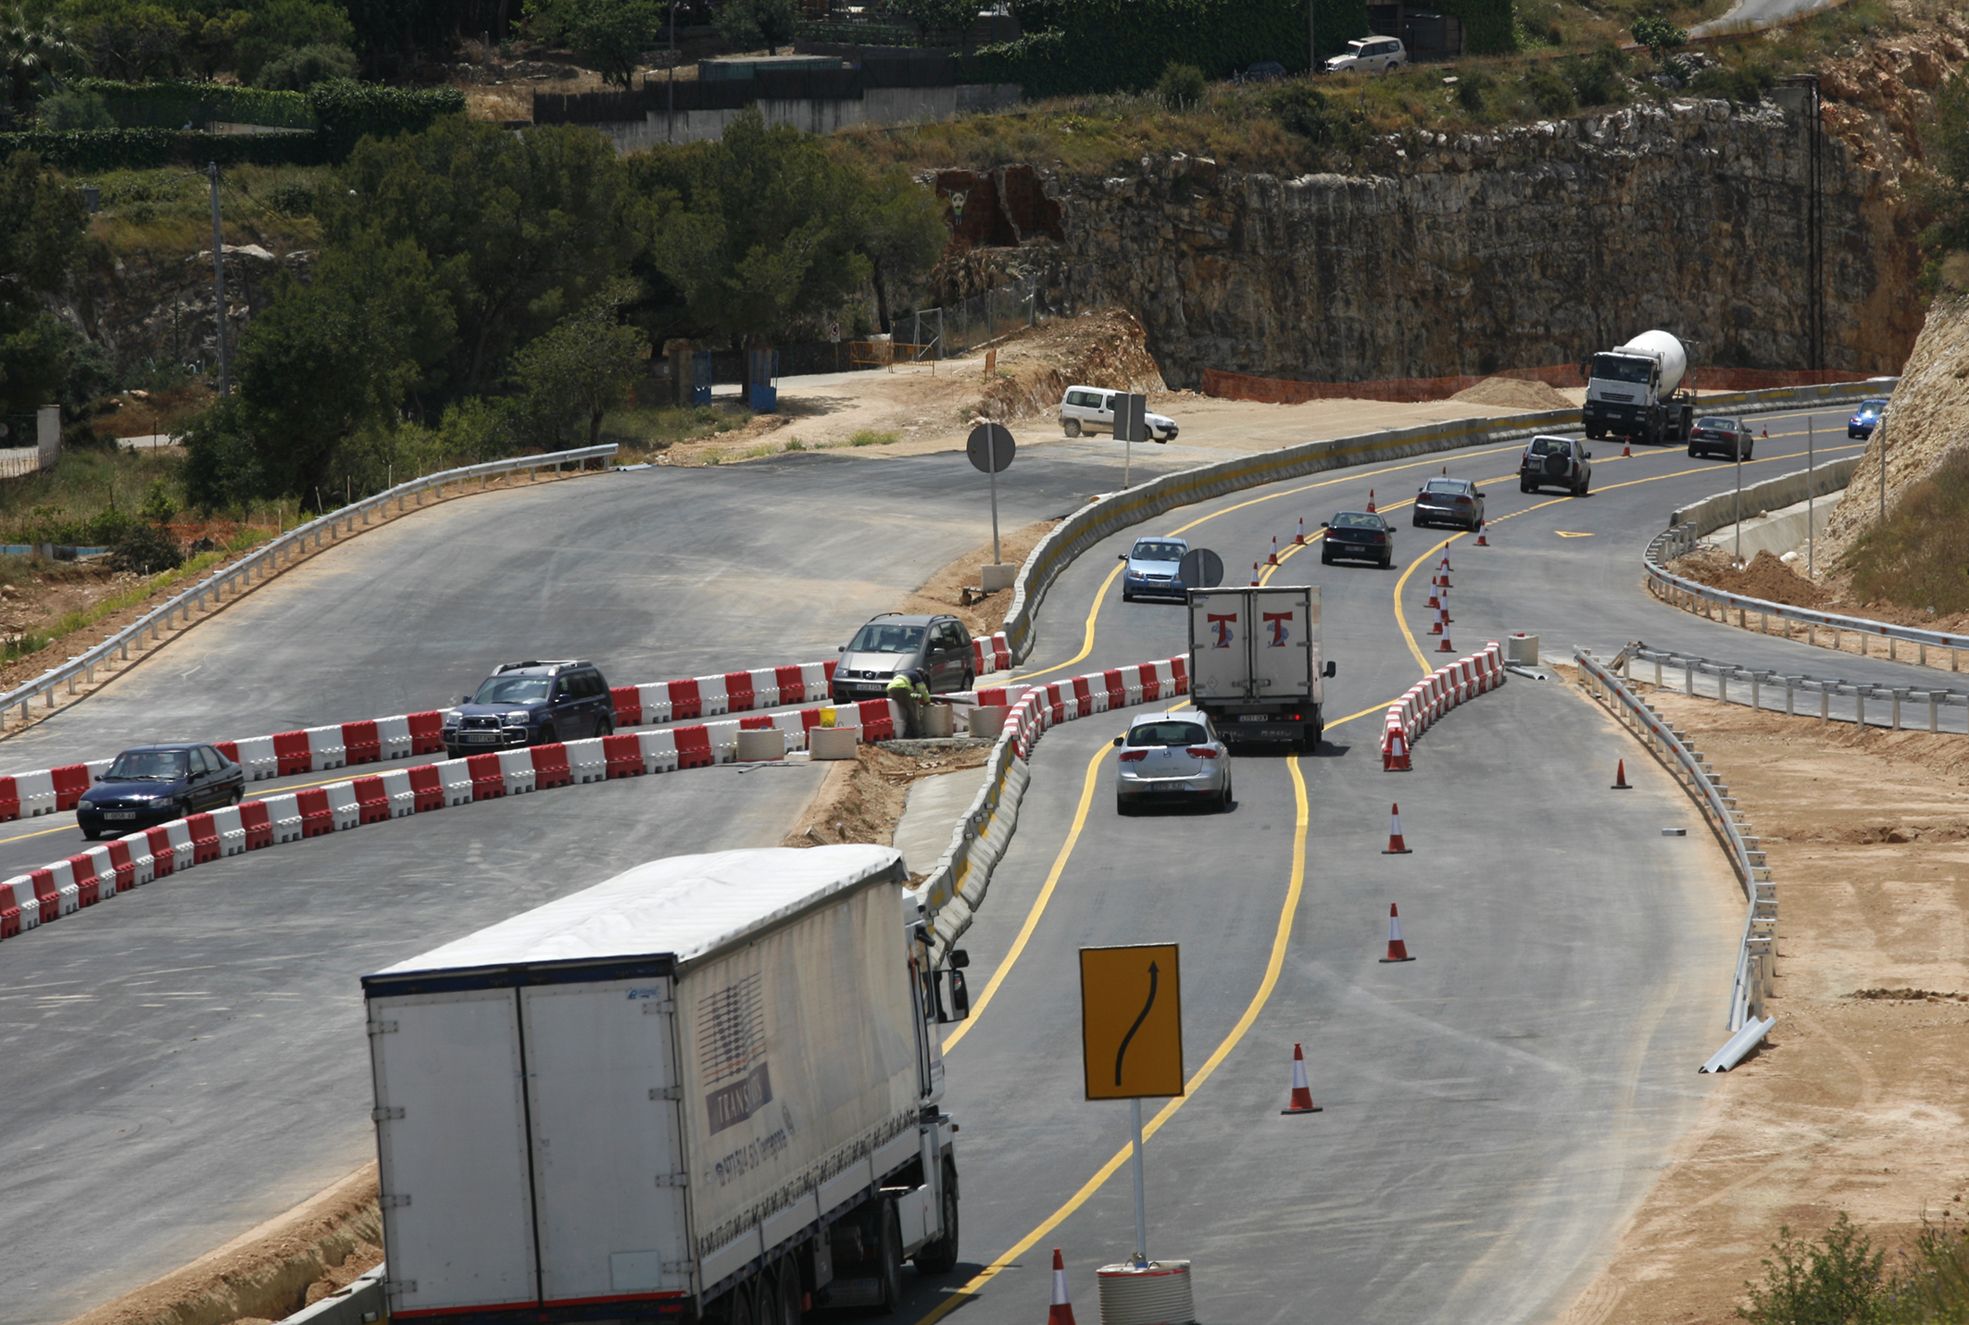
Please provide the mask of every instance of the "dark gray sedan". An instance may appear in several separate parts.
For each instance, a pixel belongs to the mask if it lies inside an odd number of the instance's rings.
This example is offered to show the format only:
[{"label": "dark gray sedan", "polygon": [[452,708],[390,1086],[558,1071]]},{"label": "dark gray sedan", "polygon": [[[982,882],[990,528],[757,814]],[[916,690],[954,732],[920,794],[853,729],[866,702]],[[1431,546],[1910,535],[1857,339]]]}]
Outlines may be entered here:
[{"label": "dark gray sedan", "polygon": [[1439,476],[1429,480],[1419,489],[1412,508],[1412,526],[1445,524],[1474,531],[1482,524],[1484,517],[1484,496],[1472,480]]},{"label": "dark gray sedan", "polygon": [[240,767],[209,744],[173,743],[136,747],[121,752],[82,796],[75,812],[85,838],[94,840],[106,834],[124,834],[160,824],[197,812],[237,804],[243,796],[244,774]]},{"label": "dark gray sedan", "polygon": [[1698,418],[1690,433],[1688,443],[1688,454],[1692,457],[1711,454],[1721,454],[1733,460],[1750,460],[1754,444],[1751,431],[1741,419],[1713,416]]}]

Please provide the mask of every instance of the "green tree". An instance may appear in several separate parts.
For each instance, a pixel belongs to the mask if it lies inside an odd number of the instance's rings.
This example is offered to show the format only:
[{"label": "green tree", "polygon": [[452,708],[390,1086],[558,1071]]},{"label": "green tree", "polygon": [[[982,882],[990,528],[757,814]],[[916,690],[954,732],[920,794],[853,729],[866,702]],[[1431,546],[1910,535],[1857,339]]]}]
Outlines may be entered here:
[{"label": "green tree", "polygon": [[1647,15],[1635,20],[1631,30],[1636,42],[1649,50],[1657,62],[1664,60],[1670,52],[1687,43],[1687,33],[1668,19],[1659,15]]},{"label": "green tree", "polygon": [[[294,494],[306,501],[324,501],[339,447],[361,427],[389,423],[442,361],[454,331],[452,313],[432,264],[414,244],[373,230],[323,252],[310,283],[290,282],[249,326],[238,349],[238,402],[188,438],[188,448],[206,453],[188,474],[194,500],[203,505],[222,504],[252,495]],[[247,475],[245,491],[229,469]]]},{"label": "green tree", "polygon": [[30,153],[15,153],[0,168],[0,258],[0,323],[0,405],[7,413],[28,410],[71,394],[66,389],[72,376],[86,364],[88,346],[79,333],[51,315],[45,303],[65,290],[82,254],[87,217],[77,191]]},{"label": "green tree", "polygon": [[861,291],[874,272],[869,251],[869,179],[859,168],[834,160],[820,140],[787,126],[769,128],[755,108],[736,118],[719,140],[639,157],[632,167],[656,207],[649,261],[676,292],[675,329],[719,336],[750,345],[765,345],[804,319],[815,319]]},{"label": "green tree", "polygon": [[937,41],[953,45],[968,45],[979,7],[978,0],[888,0],[887,11],[913,24],[916,28],[920,39],[926,43]]},{"label": "green tree", "polygon": [[454,115],[419,133],[360,143],[325,198],[321,215],[325,235],[334,246],[362,243],[371,230],[415,246],[427,257],[437,288],[443,292],[457,333],[431,386],[435,404],[483,393],[502,379],[511,352],[590,301],[611,277],[620,276],[643,239],[642,206],[629,188],[627,173],[606,139],[590,130],[569,126],[538,126],[522,136]]},{"label": "green tree", "polygon": [[73,31],[77,43],[95,74],[130,82],[140,82],[178,72],[185,61],[190,36],[186,21],[170,8],[156,3],[134,3],[130,0],[65,0],[60,12]]},{"label": "green tree", "polygon": [[32,17],[20,5],[14,5],[0,11],[0,75],[4,75],[7,112],[16,118],[26,117],[38,96],[53,85],[56,78],[81,64],[82,56],[67,25],[46,17]]},{"label": "green tree", "polygon": [[666,13],[657,0],[527,0],[526,13],[530,28],[547,39],[565,42],[579,60],[599,71],[606,82],[628,88],[643,53],[660,44]]},{"label": "green tree", "polygon": [[595,300],[519,350],[514,357],[513,383],[521,390],[515,412],[529,441],[545,436],[558,446],[566,439],[564,429],[573,420],[585,421],[589,445],[595,444],[605,412],[625,399],[632,382],[647,364],[651,347],[640,330],[619,320],[619,310],[634,293],[633,282],[614,282]]},{"label": "green tree", "polygon": [[36,109],[37,119],[43,128],[55,131],[109,129],[117,126],[100,94],[72,89],[62,89],[42,98]]},{"label": "green tree", "polygon": [[852,217],[858,232],[853,242],[868,258],[879,327],[884,332],[891,330],[890,287],[907,287],[929,271],[949,243],[950,233],[933,193],[917,183],[904,168],[894,167],[865,174],[849,183],[858,203]]},{"label": "green tree", "polygon": [[304,91],[318,83],[334,79],[349,79],[354,77],[357,68],[354,54],[344,46],[317,43],[286,50],[276,55],[260,68],[255,82],[258,86],[271,89]]},{"label": "green tree", "polygon": [[797,0],[721,0],[714,14],[714,24],[721,36],[736,49],[749,50],[764,46],[772,53],[793,40],[799,14]]},{"label": "green tree", "polygon": [[[264,82],[262,73],[270,64],[288,53],[319,45],[349,52],[355,32],[343,7],[320,0],[256,0],[235,41],[233,67],[242,82],[263,86],[290,86]],[[354,74],[353,58],[342,69],[342,77]]]}]

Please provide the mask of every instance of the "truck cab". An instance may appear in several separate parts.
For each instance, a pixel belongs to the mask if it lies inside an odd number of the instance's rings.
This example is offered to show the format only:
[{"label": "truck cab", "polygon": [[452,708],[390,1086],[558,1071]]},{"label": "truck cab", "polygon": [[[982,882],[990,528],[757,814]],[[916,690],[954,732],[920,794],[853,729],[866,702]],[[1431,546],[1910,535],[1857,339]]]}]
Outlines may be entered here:
[{"label": "truck cab", "polygon": [[1594,441],[1611,435],[1656,444],[1681,443],[1687,436],[1694,417],[1694,395],[1679,390],[1688,369],[1688,349],[1680,338],[1666,331],[1649,331],[1614,349],[1591,356],[1582,420],[1585,436]]}]

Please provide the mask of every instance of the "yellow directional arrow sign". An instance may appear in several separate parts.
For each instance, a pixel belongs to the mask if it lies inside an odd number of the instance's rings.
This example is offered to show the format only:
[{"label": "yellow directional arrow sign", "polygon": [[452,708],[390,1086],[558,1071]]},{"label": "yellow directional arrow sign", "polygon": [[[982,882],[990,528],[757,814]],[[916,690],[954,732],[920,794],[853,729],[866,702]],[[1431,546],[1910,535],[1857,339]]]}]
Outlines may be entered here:
[{"label": "yellow directional arrow sign", "polygon": [[1080,949],[1083,1023],[1083,1050],[1086,1096],[1090,1100],[1180,1096],[1184,1094],[1178,944],[1158,944]]},{"label": "yellow directional arrow sign", "polygon": [[1590,532],[1569,531],[1561,530],[1554,530],[1557,536],[1563,538],[1583,538],[1595,536]]}]

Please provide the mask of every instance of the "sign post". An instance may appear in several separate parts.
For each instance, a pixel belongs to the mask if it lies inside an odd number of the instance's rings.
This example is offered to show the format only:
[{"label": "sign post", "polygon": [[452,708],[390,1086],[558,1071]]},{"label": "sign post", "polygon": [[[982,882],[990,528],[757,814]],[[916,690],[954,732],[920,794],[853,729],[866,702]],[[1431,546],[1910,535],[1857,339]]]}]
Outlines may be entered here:
[{"label": "sign post", "polygon": [[1132,1108],[1133,1172],[1136,1224],[1134,1265],[1147,1267],[1147,1230],[1141,1101],[1145,1097],[1176,1097],[1185,1094],[1181,1029],[1179,949],[1175,943],[1080,949],[1085,1093],[1088,1100],[1130,1099]]},{"label": "sign post", "polygon": [[1814,484],[1809,478],[1815,466],[1815,445],[1813,421],[1808,413],[1808,520],[1807,524],[1808,540],[1808,578],[1815,578]]},{"label": "sign post", "polygon": [[985,421],[974,426],[967,439],[967,455],[972,465],[989,475],[992,534],[992,565],[983,577],[983,588],[989,593],[1008,586],[1011,582],[1010,568],[1004,565],[1001,553],[996,485],[996,473],[1010,466],[1016,451],[1013,437],[1003,425]]},{"label": "sign post", "polygon": [[1116,437],[1124,441],[1124,491],[1131,486],[1132,445],[1138,441],[1146,441],[1146,396],[1139,393],[1117,393],[1114,399],[1114,432]]}]

